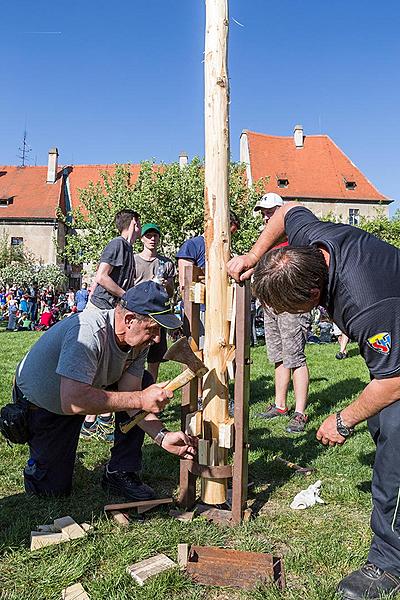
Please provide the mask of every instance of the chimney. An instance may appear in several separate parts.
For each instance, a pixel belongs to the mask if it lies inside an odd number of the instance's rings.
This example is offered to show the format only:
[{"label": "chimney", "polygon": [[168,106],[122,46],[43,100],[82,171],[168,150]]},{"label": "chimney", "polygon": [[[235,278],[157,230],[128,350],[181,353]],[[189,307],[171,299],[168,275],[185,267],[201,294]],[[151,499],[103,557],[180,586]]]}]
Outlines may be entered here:
[{"label": "chimney", "polygon": [[181,152],[179,156],[179,165],[180,169],[181,169],[185,168],[188,164],[188,156],[185,152]]},{"label": "chimney", "polygon": [[304,139],[303,126],[301,125],[296,125],[294,129],[294,142],[297,149],[303,148],[304,144]]},{"label": "chimney", "polygon": [[48,158],[47,184],[48,183],[54,184],[56,180],[57,176],[58,160],[58,150],[55,146],[54,148],[49,149]]}]

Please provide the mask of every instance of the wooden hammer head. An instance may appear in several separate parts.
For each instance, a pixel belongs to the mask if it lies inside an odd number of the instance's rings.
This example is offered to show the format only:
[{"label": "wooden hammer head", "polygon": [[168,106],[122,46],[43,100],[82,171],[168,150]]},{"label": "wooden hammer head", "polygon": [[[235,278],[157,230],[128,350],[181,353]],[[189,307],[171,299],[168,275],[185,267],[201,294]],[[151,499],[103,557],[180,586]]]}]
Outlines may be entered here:
[{"label": "wooden hammer head", "polygon": [[182,337],[170,347],[164,355],[164,359],[176,361],[185,365],[198,376],[204,375],[208,370],[204,363],[198,358],[191,348],[186,337]]}]

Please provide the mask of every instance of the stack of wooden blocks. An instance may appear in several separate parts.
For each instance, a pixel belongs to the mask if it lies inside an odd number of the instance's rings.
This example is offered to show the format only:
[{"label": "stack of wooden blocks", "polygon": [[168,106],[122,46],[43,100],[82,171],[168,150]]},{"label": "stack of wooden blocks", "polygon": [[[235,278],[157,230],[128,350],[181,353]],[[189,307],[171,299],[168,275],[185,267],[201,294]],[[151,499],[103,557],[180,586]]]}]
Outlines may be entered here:
[{"label": "stack of wooden blocks", "polygon": [[86,523],[82,523],[80,526],[71,516],[67,516],[55,519],[53,524],[37,526],[37,530],[31,532],[31,543],[30,547],[31,551],[47,546],[57,544],[71,540],[84,537],[92,527]]}]

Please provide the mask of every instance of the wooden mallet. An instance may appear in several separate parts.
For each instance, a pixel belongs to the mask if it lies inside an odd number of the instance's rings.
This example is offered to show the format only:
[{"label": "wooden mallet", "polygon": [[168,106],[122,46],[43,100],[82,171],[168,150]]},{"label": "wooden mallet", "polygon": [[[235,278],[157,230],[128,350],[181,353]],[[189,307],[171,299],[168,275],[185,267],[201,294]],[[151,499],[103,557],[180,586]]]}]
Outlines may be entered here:
[{"label": "wooden mallet", "polygon": [[[175,378],[167,383],[164,387],[165,390],[175,391],[179,389],[196,377],[201,378],[209,371],[205,365],[192,350],[186,337],[182,337],[170,347],[164,355],[164,359],[171,360],[184,364],[188,367]],[[119,425],[121,432],[126,433],[150,413],[142,410]]]}]

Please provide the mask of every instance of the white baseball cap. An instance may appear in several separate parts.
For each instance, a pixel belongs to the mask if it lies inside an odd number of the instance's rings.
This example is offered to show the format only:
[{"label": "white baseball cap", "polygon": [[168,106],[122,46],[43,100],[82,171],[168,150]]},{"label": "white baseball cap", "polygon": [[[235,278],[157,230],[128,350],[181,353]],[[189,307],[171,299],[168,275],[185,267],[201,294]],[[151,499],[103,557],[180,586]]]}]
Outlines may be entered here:
[{"label": "white baseball cap", "polygon": [[258,200],[254,208],[254,213],[262,209],[268,209],[281,206],[283,205],[283,201],[282,197],[275,193],[267,193],[262,196],[260,200]]}]

